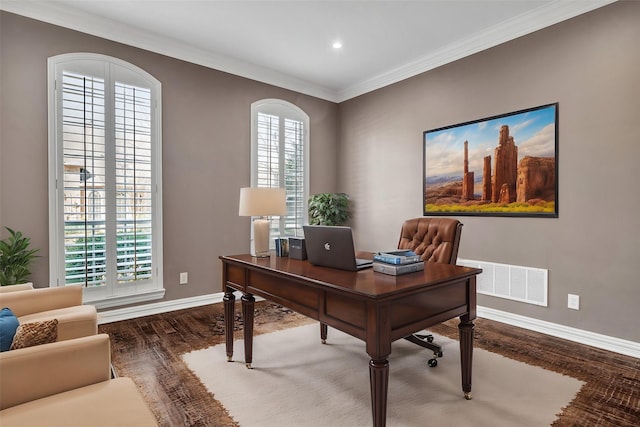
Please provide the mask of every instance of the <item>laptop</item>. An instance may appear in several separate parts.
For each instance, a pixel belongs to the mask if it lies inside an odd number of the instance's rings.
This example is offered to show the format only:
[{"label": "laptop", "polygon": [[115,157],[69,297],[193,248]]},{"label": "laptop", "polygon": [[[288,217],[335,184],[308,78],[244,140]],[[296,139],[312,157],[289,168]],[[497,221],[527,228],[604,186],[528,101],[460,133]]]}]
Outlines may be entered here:
[{"label": "laptop", "polygon": [[356,259],[351,227],[339,226],[303,225],[307,256],[310,262],[315,265],[345,270],[354,271],[360,270],[365,268],[372,267],[372,260],[360,259]]}]

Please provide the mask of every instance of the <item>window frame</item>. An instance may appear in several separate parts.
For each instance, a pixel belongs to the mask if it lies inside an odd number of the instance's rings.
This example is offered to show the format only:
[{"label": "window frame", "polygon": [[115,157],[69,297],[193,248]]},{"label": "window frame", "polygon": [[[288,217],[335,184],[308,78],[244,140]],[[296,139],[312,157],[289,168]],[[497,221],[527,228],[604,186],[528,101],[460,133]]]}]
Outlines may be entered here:
[{"label": "window frame", "polygon": [[[300,223],[300,231],[295,233],[295,236],[302,236],[302,225],[308,223],[309,176],[310,154],[309,150],[310,144],[310,120],[308,115],[299,107],[285,100],[271,98],[257,101],[251,104],[251,187],[258,187],[258,114],[260,113],[278,116],[280,120],[287,119],[299,121],[303,124],[303,197],[302,218],[296,218]],[[277,219],[271,219],[272,223],[278,221],[278,230],[285,230],[286,218],[282,216]],[[269,240],[271,249],[275,248],[274,238],[283,236],[273,234],[274,227],[271,227],[272,233]],[[281,150],[279,158],[279,167],[283,170],[287,170],[284,166],[284,155]],[[280,178],[279,186],[284,188],[284,173]],[[284,135],[282,133],[281,140]]]},{"label": "window frame", "polygon": [[[106,146],[115,144],[115,128],[114,109],[115,85],[118,74],[125,73],[127,77],[121,80],[127,84],[139,85],[150,89],[152,99],[151,108],[151,198],[152,220],[152,277],[143,284],[137,281],[118,283],[117,278],[111,280],[106,286],[83,287],[83,299],[99,308],[113,307],[163,298],[165,293],[163,285],[162,208],[162,102],[161,83],[146,71],[125,61],[110,56],[92,53],[68,53],[48,58],[48,119],[49,185],[48,189],[49,205],[49,267],[50,287],[65,286],[65,227],[64,204],[65,193],[64,184],[64,155],[62,103],[58,94],[62,87],[60,78],[64,71],[77,71],[100,78],[105,78],[105,142]],[[116,201],[114,193],[111,200],[105,201],[108,215],[111,208],[115,212]],[[115,180],[116,169],[106,171],[105,180]],[[115,240],[115,235],[111,234],[105,238]],[[116,269],[109,274],[116,276]]]}]

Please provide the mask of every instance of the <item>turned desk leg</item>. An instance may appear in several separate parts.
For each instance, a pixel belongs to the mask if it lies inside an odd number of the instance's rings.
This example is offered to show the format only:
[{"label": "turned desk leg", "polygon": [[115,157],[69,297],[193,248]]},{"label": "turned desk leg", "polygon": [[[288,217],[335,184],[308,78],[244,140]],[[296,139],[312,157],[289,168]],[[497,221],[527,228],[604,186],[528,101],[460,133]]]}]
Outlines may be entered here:
[{"label": "turned desk leg", "polygon": [[465,397],[467,400],[471,400],[472,372],[473,347],[474,331],[474,325],[472,321],[462,318],[459,327],[461,363],[462,382],[462,386]]},{"label": "turned desk leg", "polygon": [[371,398],[373,421],[374,427],[384,427],[386,424],[386,414],[388,389],[389,367],[389,363],[387,359],[379,360],[371,359],[369,365],[370,376]]},{"label": "turned desk leg", "polygon": [[247,368],[251,369],[252,357],[253,328],[254,324],[254,307],[255,299],[252,294],[245,294],[241,297],[242,305],[242,311],[244,322],[244,335],[245,357],[245,363]]},{"label": "turned desk leg", "polygon": [[225,288],[225,293],[223,298],[224,310],[225,333],[227,361],[232,361],[233,352],[234,330],[235,304],[235,296],[232,289],[228,288]]},{"label": "turned desk leg", "polygon": [[324,323],[320,323],[320,330],[321,340],[322,344],[326,344],[327,337],[328,333],[328,326],[325,324]]}]

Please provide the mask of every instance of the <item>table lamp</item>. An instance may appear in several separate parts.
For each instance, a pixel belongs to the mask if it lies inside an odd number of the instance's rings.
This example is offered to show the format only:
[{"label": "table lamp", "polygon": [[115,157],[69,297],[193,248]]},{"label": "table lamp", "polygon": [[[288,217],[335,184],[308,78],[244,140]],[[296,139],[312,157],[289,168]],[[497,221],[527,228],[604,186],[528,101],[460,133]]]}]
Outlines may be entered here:
[{"label": "table lamp", "polygon": [[258,217],[253,219],[253,236],[252,255],[258,257],[269,257],[269,252],[270,220],[265,217],[270,216],[275,216],[286,215],[287,211],[286,206],[286,190],[283,188],[259,187],[245,187],[240,190],[239,213],[240,216],[247,216]]}]

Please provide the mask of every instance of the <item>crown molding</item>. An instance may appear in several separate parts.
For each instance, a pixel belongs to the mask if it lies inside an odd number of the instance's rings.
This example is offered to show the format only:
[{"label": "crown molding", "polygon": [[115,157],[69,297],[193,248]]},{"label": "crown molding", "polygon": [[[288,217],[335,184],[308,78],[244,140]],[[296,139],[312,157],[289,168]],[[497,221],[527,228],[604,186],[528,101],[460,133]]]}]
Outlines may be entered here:
[{"label": "crown molding", "polygon": [[209,52],[195,47],[82,12],[64,8],[55,2],[37,1],[3,0],[0,4],[0,9],[49,23],[189,62],[333,102],[339,103],[419,74],[552,25],[618,1],[619,0],[600,0],[578,1],[555,0],[529,12],[492,27],[452,44],[445,46],[434,53],[385,73],[366,79],[359,83],[338,91],[331,89],[264,67]]},{"label": "crown molding", "polygon": [[80,11],[72,10],[50,1],[40,1],[4,0],[0,4],[0,9],[30,18],[142,49],[242,77],[334,102],[337,100],[337,91],[267,68],[229,57],[217,54],[183,43]]},{"label": "crown molding", "polygon": [[555,0],[547,4],[514,18],[489,28],[457,42],[443,47],[434,53],[385,73],[373,77],[338,92],[337,99],[338,103],[409,78],[490,48],[591,11],[615,2],[619,0],[570,1],[560,0]]}]

